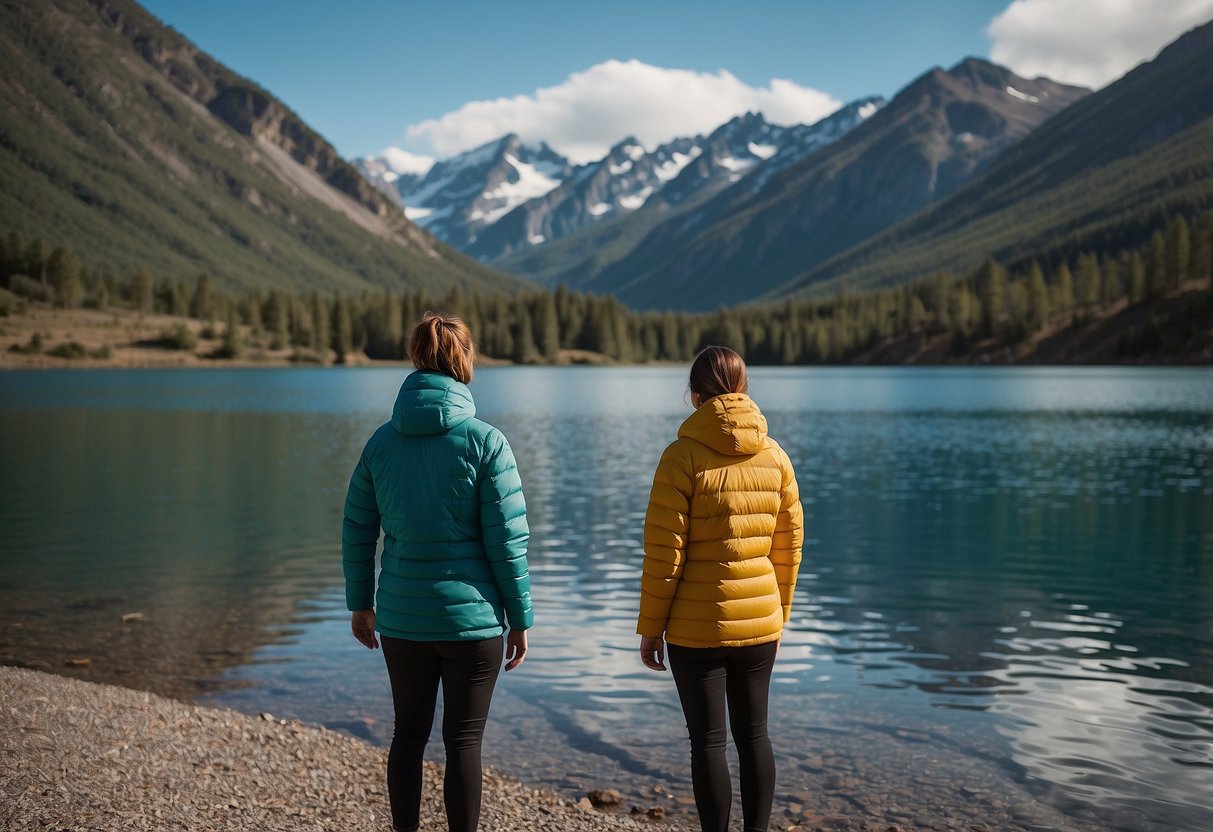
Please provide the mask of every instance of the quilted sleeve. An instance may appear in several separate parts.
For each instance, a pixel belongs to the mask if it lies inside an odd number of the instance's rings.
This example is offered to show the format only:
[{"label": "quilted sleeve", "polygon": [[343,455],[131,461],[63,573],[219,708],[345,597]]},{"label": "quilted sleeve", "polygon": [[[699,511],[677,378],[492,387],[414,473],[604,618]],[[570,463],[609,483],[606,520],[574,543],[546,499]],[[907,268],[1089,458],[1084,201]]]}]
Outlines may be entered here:
[{"label": "quilted sleeve", "polygon": [[782,485],[780,495],[780,508],[777,516],[770,557],[774,568],[780,593],[784,622],[789,620],[793,596],[802,554],[804,534],[803,513],[798,486],[792,464],[786,453],[780,449],[782,476]]},{"label": "quilted sleeve", "polygon": [[375,555],[380,532],[380,516],[368,459],[369,442],[353,472],[346,496],[342,532],[342,554],[347,608],[351,611],[370,609],[374,603],[375,581]]},{"label": "quilted sleeve", "polygon": [[532,626],[533,617],[527,556],[529,533],[522,484],[512,450],[502,433],[494,430],[487,439],[479,482],[480,516],[482,539],[496,585],[503,603],[510,630],[526,630]]},{"label": "quilted sleeve", "polygon": [[685,561],[689,520],[689,507],[693,489],[693,471],[689,453],[684,444],[675,442],[665,450],[656,469],[645,520],[643,540],[644,554],[637,633],[647,637],[659,637],[664,634],[670,610]]}]

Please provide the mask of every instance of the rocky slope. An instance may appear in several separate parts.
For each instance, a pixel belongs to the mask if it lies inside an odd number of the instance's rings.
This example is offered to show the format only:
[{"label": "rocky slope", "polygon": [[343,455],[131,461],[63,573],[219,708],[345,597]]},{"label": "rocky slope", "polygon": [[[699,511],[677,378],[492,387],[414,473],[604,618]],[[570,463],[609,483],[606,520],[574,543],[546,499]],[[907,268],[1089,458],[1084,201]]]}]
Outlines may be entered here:
[{"label": "rocky slope", "polygon": [[305,287],[329,290],[417,285],[487,289],[514,282],[466,259],[408,222],[399,208],[368,183],[334,148],[273,95],[233,72],[129,0],[52,0],[5,5],[0,10],[0,45],[6,57],[0,73],[0,107],[5,115],[0,132],[0,229],[68,245],[115,273],[125,274],[144,266],[160,276],[192,280],[198,272],[211,272],[223,285]]}]

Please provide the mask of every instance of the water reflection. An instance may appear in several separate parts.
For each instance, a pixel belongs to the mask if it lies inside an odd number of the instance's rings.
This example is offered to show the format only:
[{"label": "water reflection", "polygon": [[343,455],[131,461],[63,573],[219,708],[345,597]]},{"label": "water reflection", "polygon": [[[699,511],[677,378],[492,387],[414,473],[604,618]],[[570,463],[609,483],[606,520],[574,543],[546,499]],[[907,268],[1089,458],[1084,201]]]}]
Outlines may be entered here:
[{"label": "water reflection", "polygon": [[[1213,517],[1213,377],[1206,371],[1071,370],[759,370],[753,392],[797,466],[809,522],[806,567],[774,682],[782,808],[791,816],[837,811],[892,823],[934,819],[1075,829],[1169,829],[1213,826],[1206,797],[1213,732]],[[335,542],[345,481],[361,444],[386,414],[401,376],[395,371],[58,373],[0,376],[3,639],[3,660],[61,661],[50,634],[67,632],[74,647],[123,664],[126,681],[187,695],[219,689],[207,700],[323,722],[383,742],[390,732],[387,689],[379,655],[357,649],[347,634]],[[670,679],[640,668],[633,634],[641,525],[653,464],[688,410],[682,369],[519,369],[481,371],[473,387],[482,415],[506,431],[520,461],[531,513],[537,625],[528,664],[504,680],[489,733],[488,760],[526,777],[569,789],[615,784],[652,802],[656,782],[688,793],[684,730]],[[138,606],[156,627],[125,628],[115,616]]]}]

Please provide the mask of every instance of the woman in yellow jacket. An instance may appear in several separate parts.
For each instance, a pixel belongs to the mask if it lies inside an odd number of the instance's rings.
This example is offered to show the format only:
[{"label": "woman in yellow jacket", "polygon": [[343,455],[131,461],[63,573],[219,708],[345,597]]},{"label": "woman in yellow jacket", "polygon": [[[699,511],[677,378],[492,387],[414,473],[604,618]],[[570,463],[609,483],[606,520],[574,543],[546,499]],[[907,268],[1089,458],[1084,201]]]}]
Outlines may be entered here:
[{"label": "woman in yellow jacket", "polygon": [[677,440],[665,450],[656,470],[644,527],[644,559],[638,627],[642,662],[652,670],[665,670],[666,647],[690,735],[694,795],[703,832],[725,832],[728,828],[732,787],[725,754],[726,710],[739,757],[743,816],[745,832],[767,832],[774,792],[775,766],[766,723],[770,677],[782,629],[789,616],[803,542],[803,515],[794,471],[788,456],[767,433],[766,419],[748,395],[747,371],[739,354],[725,347],[708,347],[696,357],[689,375],[694,412],[680,427]]}]

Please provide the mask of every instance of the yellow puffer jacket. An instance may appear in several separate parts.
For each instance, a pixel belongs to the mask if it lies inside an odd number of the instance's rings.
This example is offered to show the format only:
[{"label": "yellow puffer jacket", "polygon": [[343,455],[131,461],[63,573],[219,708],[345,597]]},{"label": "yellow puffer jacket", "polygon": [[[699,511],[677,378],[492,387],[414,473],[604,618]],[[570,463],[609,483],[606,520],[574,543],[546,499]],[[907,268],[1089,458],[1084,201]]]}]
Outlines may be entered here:
[{"label": "yellow puffer jacket", "polygon": [[803,545],[803,514],[793,467],[786,453],[767,434],[767,422],[757,406],[746,394],[725,394],[705,401],[680,427],[677,440],[664,451],[656,471],[644,528],[644,559],[638,633],[643,636],[664,636],[669,643],[689,647],[745,646],[778,640],[789,615]]}]

